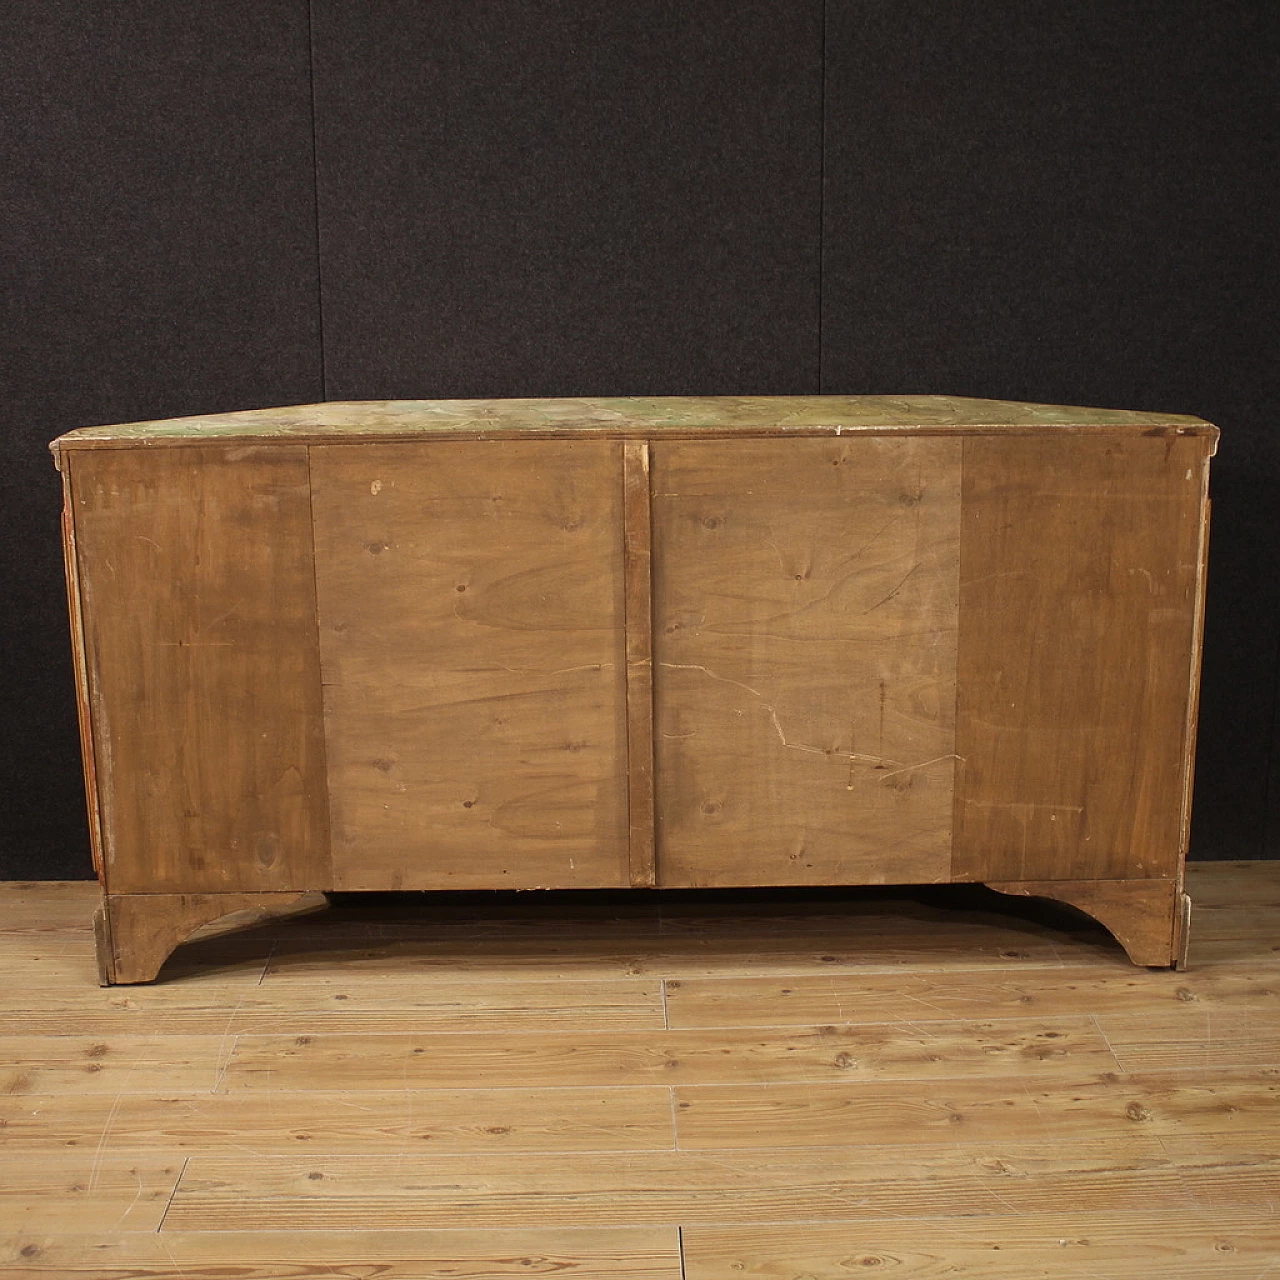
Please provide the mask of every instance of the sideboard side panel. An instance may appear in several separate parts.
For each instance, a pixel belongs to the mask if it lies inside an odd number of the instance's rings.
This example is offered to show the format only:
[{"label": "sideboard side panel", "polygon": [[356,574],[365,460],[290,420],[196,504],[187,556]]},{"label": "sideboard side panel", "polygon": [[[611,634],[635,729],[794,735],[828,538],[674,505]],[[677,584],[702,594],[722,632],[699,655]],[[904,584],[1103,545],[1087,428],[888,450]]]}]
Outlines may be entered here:
[{"label": "sideboard side panel", "polygon": [[957,726],[956,879],[1004,881],[1151,878],[1179,879],[1194,632],[1199,598],[1202,503],[1208,440],[1175,436],[977,436],[965,440]]},{"label": "sideboard side panel", "polygon": [[950,879],[960,492],[960,442],[954,439],[866,437],[654,444],[653,451],[655,682],[659,885],[694,886],[935,882]]},{"label": "sideboard side panel", "polygon": [[329,857],[307,468],[304,447],[186,447],[71,451],[68,455],[106,885],[109,894],[304,890],[328,888]]},{"label": "sideboard side panel", "polygon": [[342,890],[622,887],[628,884],[627,696],[622,443],[609,441],[472,441],[313,446],[311,452],[322,658],[336,884]]},{"label": "sideboard side panel", "polygon": [[84,776],[92,866],[100,882],[104,880],[103,838],[99,801],[99,788],[93,742],[93,722],[90,708],[91,684],[89,679],[81,596],[79,560],[75,539],[75,513],[70,468],[62,466],[63,503],[61,527],[82,764]]}]

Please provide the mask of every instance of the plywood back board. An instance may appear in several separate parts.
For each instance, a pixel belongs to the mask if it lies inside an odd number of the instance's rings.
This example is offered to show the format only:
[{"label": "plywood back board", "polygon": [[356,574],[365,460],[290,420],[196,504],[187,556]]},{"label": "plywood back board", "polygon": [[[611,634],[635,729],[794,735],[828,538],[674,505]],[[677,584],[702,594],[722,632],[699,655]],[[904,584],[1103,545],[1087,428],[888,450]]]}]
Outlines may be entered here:
[{"label": "plywood back board", "polygon": [[235,447],[217,445],[179,450],[135,449],[75,452],[69,472],[93,739],[106,885],[111,893],[264,891],[328,887],[328,836],[306,455],[304,446]]},{"label": "plywood back board", "polygon": [[505,888],[620,886],[628,884],[627,737],[622,443],[605,441],[437,441],[428,443],[312,446],[313,502],[336,884],[343,889]]},{"label": "plywood back board", "polygon": [[1063,435],[1012,439],[971,438],[964,441],[964,517],[962,534],[957,753],[964,758],[956,793],[956,879],[988,880],[1172,878],[1180,873],[1201,566],[1204,491],[1211,442],[1203,438]]},{"label": "plywood back board", "polygon": [[882,438],[664,443],[652,446],[658,884],[703,886],[937,881],[948,879],[951,847],[961,443],[957,438]]}]

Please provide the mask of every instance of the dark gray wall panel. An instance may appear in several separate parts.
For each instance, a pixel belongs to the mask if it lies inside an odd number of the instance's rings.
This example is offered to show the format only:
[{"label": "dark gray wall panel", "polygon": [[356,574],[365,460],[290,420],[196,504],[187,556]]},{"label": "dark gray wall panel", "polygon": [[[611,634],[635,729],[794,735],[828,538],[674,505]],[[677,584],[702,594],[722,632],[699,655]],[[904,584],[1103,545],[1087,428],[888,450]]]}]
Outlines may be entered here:
[{"label": "dark gray wall panel", "polygon": [[57,520],[61,491],[45,445],[52,436],[75,426],[321,399],[306,0],[226,0],[210,5],[180,5],[154,0],[85,4],[54,0],[9,0],[0,19],[0,531],[0,663],[0,878],[91,875],[85,830]]},{"label": "dark gray wall panel", "polygon": [[314,0],[315,66],[328,397],[805,392],[817,387],[821,37],[820,4],[665,0],[506,0],[374,0],[359,4]]},{"label": "dark gray wall panel", "polygon": [[1040,0],[943,7],[923,0],[829,0],[827,25],[823,390],[830,392],[934,392],[1198,413],[1222,425],[1224,436],[1214,478],[1215,507],[1193,846],[1194,857],[1251,857],[1262,853],[1274,691],[1280,550],[1274,515],[1280,448],[1274,425],[1275,377],[1274,210],[1263,198],[1263,176],[1274,167],[1276,42],[1267,6],[1230,0],[1044,3]]}]

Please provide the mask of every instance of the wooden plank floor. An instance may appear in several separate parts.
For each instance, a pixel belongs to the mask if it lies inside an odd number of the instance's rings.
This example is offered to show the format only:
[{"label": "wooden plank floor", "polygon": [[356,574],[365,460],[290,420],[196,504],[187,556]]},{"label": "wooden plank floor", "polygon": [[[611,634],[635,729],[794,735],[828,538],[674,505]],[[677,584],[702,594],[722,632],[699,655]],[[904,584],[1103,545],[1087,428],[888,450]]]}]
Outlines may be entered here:
[{"label": "wooden plank floor", "polygon": [[351,900],[238,933],[213,929],[177,952],[153,987],[97,988],[90,933],[93,884],[0,884],[0,1275],[7,1277],[279,1277],[482,1278],[552,1274],[668,1280],[831,1280],[880,1271],[901,1280],[1161,1277],[1280,1280],[1280,863],[1195,864],[1191,967],[1183,974],[1135,969],[1108,936],[1073,913],[976,889],[523,895]]}]

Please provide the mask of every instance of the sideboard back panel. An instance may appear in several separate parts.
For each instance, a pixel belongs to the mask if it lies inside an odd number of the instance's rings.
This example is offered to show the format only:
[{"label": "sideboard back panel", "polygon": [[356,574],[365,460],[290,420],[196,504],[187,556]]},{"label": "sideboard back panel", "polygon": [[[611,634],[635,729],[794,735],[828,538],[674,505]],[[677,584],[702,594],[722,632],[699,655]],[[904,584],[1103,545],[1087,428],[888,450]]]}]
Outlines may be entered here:
[{"label": "sideboard back panel", "polygon": [[837,438],[655,444],[653,451],[656,750],[659,884],[708,886],[939,881],[950,875],[960,497],[960,440],[939,438]]},{"label": "sideboard back panel", "polygon": [[72,459],[70,485],[81,596],[106,886],[112,893],[264,891],[327,887],[329,864],[306,447],[210,445],[171,450],[138,448],[81,452]]},{"label": "sideboard back panel", "polygon": [[965,440],[957,752],[964,758],[957,795],[955,877],[982,880],[1121,879],[1180,875],[1196,652],[1204,495],[1210,442],[1195,436],[1065,435]]},{"label": "sideboard back panel", "polygon": [[614,441],[507,441],[312,446],[311,452],[320,627],[336,885],[347,890],[624,886],[629,883],[624,609],[622,444]]}]

